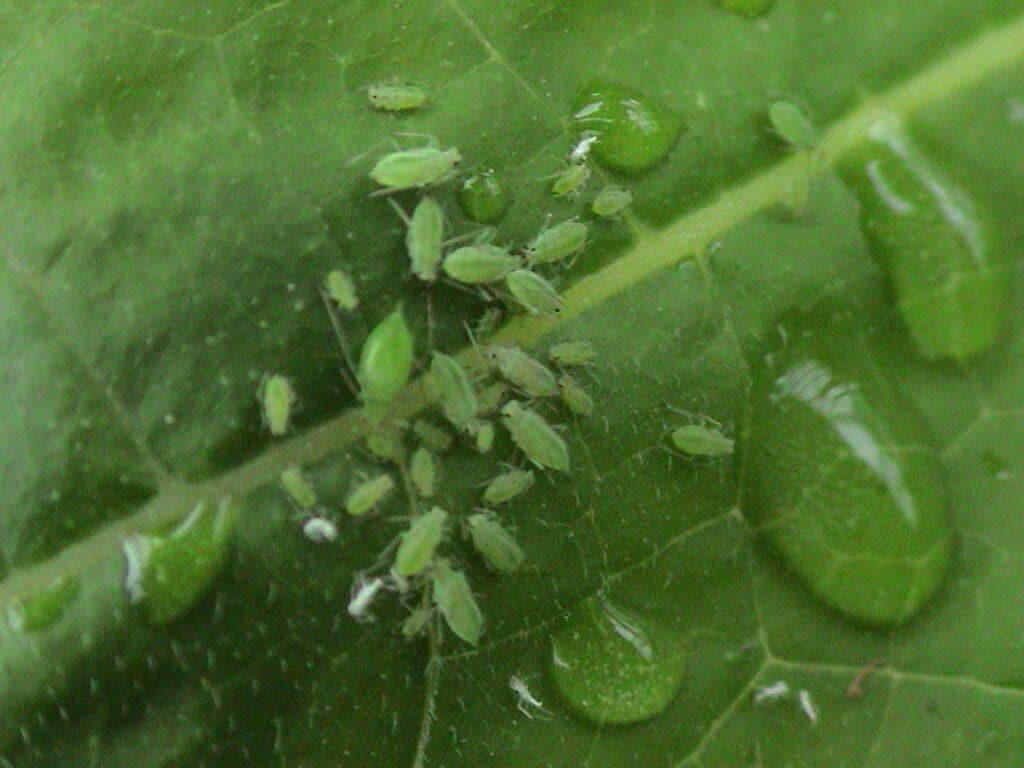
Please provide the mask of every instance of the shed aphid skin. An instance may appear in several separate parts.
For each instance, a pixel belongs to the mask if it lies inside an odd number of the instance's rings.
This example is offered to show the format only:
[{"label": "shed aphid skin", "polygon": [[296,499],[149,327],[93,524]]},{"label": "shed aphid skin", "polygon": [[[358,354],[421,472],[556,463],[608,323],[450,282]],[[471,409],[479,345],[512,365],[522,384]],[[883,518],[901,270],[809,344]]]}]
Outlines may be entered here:
[{"label": "shed aphid skin", "polygon": [[444,537],[448,514],[439,507],[433,507],[430,511],[415,519],[407,530],[400,535],[400,542],[395,557],[393,571],[399,577],[406,578],[420,574],[431,564],[437,549]]},{"label": "shed aphid skin", "polygon": [[347,498],[345,504],[346,511],[353,516],[362,516],[379,505],[388,497],[395,487],[394,481],[390,475],[382,474],[376,477],[361,483],[353,489]]},{"label": "shed aphid skin", "polygon": [[561,312],[564,307],[564,302],[552,284],[542,276],[530,270],[524,269],[517,269],[506,276],[506,284],[514,299],[531,314],[553,316]]},{"label": "shed aphid skin", "polygon": [[510,573],[519,569],[525,558],[524,552],[512,536],[492,514],[478,513],[467,518],[469,534],[474,547],[484,560],[488,567],[497,572]]},{"label": "shed aphid skin", "polygon": [[813,150],[817,145],[820,138],[817,130],[812,122],[799,106],[790,101],[780,100],[771,104],[768,113],[769,121],[774,132],[793,149],[805,151]]},{"label": "shed aphid skin", "polygon": [[512,675],[509,679],[508,685],[516,698],[517,707],[522,714],[528,718],[533,719],[534,715],[531,709],[543,713],[547,713],[543,703],[532,694],[525,682],[516,675]]},{"label": "shed aphid skin", "polygon": [[514,400],[506,404],[501,411],[503,421],[513,440],[530,462],[541,468],[548,468],[563,472],[570,471],[570,460],[568,448],[565,442],[540,414]]},{"label": "shed aphid skin", "polygon": [[562,401],[571,412],[577,415],[584,416],[591,416],[595,407],[592,399],[576,380],[567,374],[563,374],[558,380],[560,394]]},{"label": "shed aphid skin", "polygon": [[582,251],[586,244],[589,233],[588,225],[575,220],[567,220],[544,229],[525,247],[524,252],[528,262],[532,265],[551,263],[561,261]]},{"label": "shed aphid skin", "polygon": [[434,458],[428,450],[421,446],[414,451],[411,459],[409,472],[412,483],[418,495],[423,498],[431,498],[435,493],[436,466]]},{"label": "shed aphid skin", "polygon": [[552,346],[548,351],[548,358],[555,364],[561,367],[568,367],[590,365],[597,357],[597,351],[591,343],[584,341],[576,341],[574,342],[563,342]]},{"label": "shed aphid skin", "polygon": [[442,558],[437,561],[431,570],[432,598],[434,604],[444,618],[447,625],[456,636],[471,645],[477,645],[483,628],[483,616],[470,588],[468,581],[463,573],[452,568],[448,560]]},{"label": "shed aphid skin", "polygon": [[798,702],[801,710],[810,721],[812,726],[817,724],[819,717],[817,710],[814,704],[809,691],[805,689],[801,689],[798,693]]},{"label": "shed aphid skin", "polygon": [[498,381],[483,388],[477,394],[477,415],[482,417],[492,415],[498,411],[510,389],[504,381]]},{"label": "shed aphid skin", "polygon": [[446,418],[458,429],[466,430],[476,416],[478,404],[475,390],[464,368],[455,358],[438,352],[433,352],[429,374],[429,385],[432,392],[437,399]]},{"label": "shed aphid skin", "polygon": [[735,440],[726,436],[720,428],[698,424],[692,424],[674,429],[671,434],[671,440],[674,447],[686,454],[692,456],[718,457],[732,454],[735,447]]},{"label": "shed aphid skin", "polygon": [[264,422],[273,436],[283,436],[289,430],[293,407],[297,397],[296,393],[289,379],[281,374],[274,374],[264,378],[259,394],[261,402]]},{"label": "shed aphid skin", "polygon": [[411,373],[414,355],[414,343],[412,334],[406,323],[399,303],[394,310],[371,331],[362,348],[357,375],[361,397],[366,404],[388,404],[407,383]]},{"label": "shed aphid skin", "polygon": [[317,505],[317,496],[315,490],[303,474],[299,466],[291,465],[282,471],[279,478],[281,485],[286,492],[289,498],[300,510],[309,511]]},{"label": "shed aphid skin", "polygon": [[482,454],[486,454],[492,449],[495,437],[495,429],[493,424],[487,421],[476,421],[471,426],[470,430],[474,438],[474,444],[477,451]]},{"label": "shed aphid skin", "polygon": [[590,178],[591,172],[589,166],[584,163],[572,163],[559,174],[552,185],[551,190],[552,195],[559,198],[566,197],[572,197],[578,195]]},{"label": "shed aphid skin", "polygon": [[633,202],[632,193],[627,189],[618,185],[610,184],[603,187],[595,197],[591,204],[591,209],[594,214],[604,218],[615,218],[621,215]]},{"label": "shed aphid skin", "polygon": [[337,526],[332,520],[321,516],[317,516],[306,519],[303,523],[302,526],[303,533],[307,539],[314,543],[331,542],[337,540],[339,533]]},{"label": "shed aphid skin", "polygon": [[544,397],[556,395],[558,391],[556,378],[549,369],[518,348],[491,345],[485,349],[484,355],[498,370],[504,379],[531,397]]},{"label": "shed aphid skin", "polygon": [[572,164],[579,164],[585,162],[589,156],[594,145],[599,139],[598,134],[592,131],[584,131],[568,155],[568,161]]},{"label": "shed aphid skin", "polygon": [[514,469],[496,476],[489,481],[483,493],[483,501],[488,506],[498,506],[517,497],[531,488],[535,482],[535,473],[531,470],[522,470]]},{"label": "shed aphid skin", "polygon": [[423,106],[427,100],[427,92],[421,87],[409,84],[387,83],[375,83],[367,87],[367,96],[370,103],[375,109],[389,112],[398,112],[415,110]]},{"label": "shed aphid skin", "polygon": [[422,420],[417,420],[413,425],[413,432],[425,447],[434,452],[439,453],[443,453],[447,451],[451,448],[453,441],[452,436],[447,432],[441,428],[429,422]]},{"label": "shed aphid skin", "polygon": [[791,690],[787,682],[783,680],[780,680],[767,686],[760,686],[754,691],[753,702],[756,705],[777,701],[782,699],[786,699],[790,696]]},{"label": "shed aphid skin", "polygon": [[431,197],[425,197],[420,200],[407,223],[405,243],[410,260],[411,270],[414,275],[424,282],[432,282],[436,279],[442,259],[442,248],[444,236],[444,212],[440,205]]},{"label": "shed aphid skin", "polygon": [[361,623],[371,622],[375,620],[369,612],[370,607],[380,591],[385,585],[384,580],[378,576],[368,580],[363,576],[359,576],[353,585],[350,595],[347,611],[352,618]]},{"label": "shed aphid skin", "polygon": [[457,248],[445,258],[442,267],[448,276],[459,282],[471,285],[484,285],[501,281],[511,272],[521,266],[521,260],[506,249],[486,243],[478,243]]},{"label": "shed aphid skin", "polygon": [[324,289],[329,299],[341,309],[347,312],[352,312],[359,306],[359,300],[354,282],[349,274],[343,270],[337,269],[328,272],[324,284]]},{"label": "shed aphid skin", "polygon": [[377,194],[385,194],[412,189],[419,189],[442,182],[451,176],[455,167],[461,162],[461,155],[455,147],[445,150],[430,146],[414,149],[397,151],[384,156],[374,165],[369,174],[372,180],[382,187]]}]

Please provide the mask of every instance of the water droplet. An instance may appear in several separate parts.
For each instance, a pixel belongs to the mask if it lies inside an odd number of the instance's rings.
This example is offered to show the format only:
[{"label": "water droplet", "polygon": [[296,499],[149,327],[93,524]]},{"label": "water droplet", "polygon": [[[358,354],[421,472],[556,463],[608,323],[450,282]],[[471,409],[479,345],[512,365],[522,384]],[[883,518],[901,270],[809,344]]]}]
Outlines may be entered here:
[{"label": "water droplet", "polygon": [[493,170],[484,170],[470,176],[463,183],[459,193],[459,202],[466,215],[472,220],[482,223],[490,223],[500,219],[508,204],[508,196],[504,187],[495,176]]},{"label": "water droplet", "polygon": [[56,623],[64,614],[79,593],[80,587],[79,579],[72,577],[63,577],[54,581],[34,594],[20,597],[7,609],[7,617],[9,625],[15,632],[36,632],[44,630]]},{"label": "water droplet", "polygon": [[224,499],[214,513],[205,502],[200,502],[185,520],[167,535],[135,534],[123,540],[122,549],[126,560],[125,589],[130,602],[141,606],[152,624],[167,623],[186,612],[206,593],[226,563],[235,517],[231,503]]},{"label": "water droplet", "polygon": [[599,163],[610,170],[633,174],[648,170],[664,159],[675,144],[682,126],[681,118],[674,112],[627,88],[604,82],[591,82],[581,89],[573,105],[573,121],[580,132],[587,132],[597,137],[591,149],[591,156]]},{"label": "water droplet", "polygon": [[874,624],[895,624],[913,615],[936,590],[950,564],[952,540],[938,452],[931,447],[928,432],[920,416],[875,371],[853,313],[827,303],[807,313],[797,313],[782,320],[777,343],[755,371],[750,402],[750,424],[745,440],[748,486],[745,492],[744,510],[796,574],[826,603],[857,619]]},{"label": "water droplet", "polygon": [[553,647],[551,673],[555,685],[568,705],[582,716],[599,723],[628,723],[646,720],[663,712],[675,697],[682,683],[685,666],[685,650],[673,633],[651,621],[642,620],[599,595],[583,602],[573,611],[567,622],[552,638]]},{"label": "water droplet", "polygon": [[728,11],[750,18],[755,18],[763,15],[770,11],[775,5],[775,0],[714,0],[720,7]]}]

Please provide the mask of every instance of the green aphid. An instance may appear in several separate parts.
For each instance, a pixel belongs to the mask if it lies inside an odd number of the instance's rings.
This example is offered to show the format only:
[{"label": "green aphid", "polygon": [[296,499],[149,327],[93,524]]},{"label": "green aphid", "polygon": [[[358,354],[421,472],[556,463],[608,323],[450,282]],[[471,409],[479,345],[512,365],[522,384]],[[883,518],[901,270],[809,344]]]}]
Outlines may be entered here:
[{"label": "green aphid", "polygon": [[446,418],[458,429],[466,429],[476,416],[478,404],[475,390],[464,368],[455,358],[438,352],[433,352],[429,376],[429,384],[432,392],[437,399]]},{"label": "green aphid", "polygon": [[410,640],[425,633],[434,614],[432,608],[422,607],[413,611],[403,622],[401,628],[402,635],[408,640]]},{"label": "green aphid", "polygon": [[378,506],[388,497],[395,487],[394,481],[389,474],[382,474],[376,477],[361,483],[352,490],[346,499],[345,506],[347,513],[353,516],[361,516]]},{"label": "green aphid", "polygon": [[514,469],[496,476],[489,481],[483,493],[483,501],[488,506],[498,506],[515,498],[529,490],[535,484],[535,476],[533,470],[524,470]]},{"label": "green aphid", "polygon": [[350,275],[342,270],[332,270],[325,277],[324,289],[328,297],[340,308],[348,312],[354,311],[360,305],[355,285]]},{"label": "green aphid", "polygon": [[558,380],[561,399],[566,406],[572,413],[582,416],[591,416],[595,407],[592,399],[576,380],[567,374],[563,374]]},{"label": "green aphid", "polygon": [[575,220],[567,220],[548,228],[543,229],[524,249],[527,260],[532,265],[551,263],[563,260],[582,251],[586,244],[589,233],[588,225]]},{"label": "green aphid", "polygon": [[46,586],[35,591],[15,598],[7,608],[7,621],[12,630],[19,633],[33,633],[48,629],[55,624],[65,615],[80,592],[80,582],[76,576],[66,576],[57,578]]},{"label": "green aphid", "polygon": [[492,514],[478,513],[469,517],[467,521],[470,537],[474,547],[484,560],[488,567],[497,572],[510,573],[519,569],[525,558],[524,552],[512,536]]},{"label": "green aphid", "polygon": [[367,87],[367,94],[370,104],[377,110],[392,112],[408,111],[417,109],[425,104],[427,100],[427,92],[422,87],[406,84],[384,83],[377,83]]},{"label": "green aphid", "polygon": [[563,342],[552,346],[548,351],[548,357],[552,362],[561,367],[581,366],[591,364],[597,357],[597,351],[591,343],[584,341],[576,341],[574,342]]},{"label": "green aphid", "polygon": [[452,436],[443,429],[429,422],[422,420],[417,420],[413,425],[413,432],[426,448],[437,453],[443,453],[447,451],[451,448],[453,441]]},{"label": "green aphid", "polygon": [[487,421],[477,421],[472,424],[470,430],[473,436],[476,449],[479,453],[483,454],[488,453],[492,449],[495,437],[495,432],[494,425]]},{"label": "green aphid", "polygon": [[482,285],[500,281],[522,264],[518,256],[513,255],[506,249],[486,243],[479,243],[458,248],[444,259],[443,266],[445,273],[455,280],[469,285]]},{"label": "green aphid", "polygon": [[425,282],[432,282],[436,279],[442,259],[442,246],[444,235],[444,214],[440,205],[432,197],[424,197],[417,205],[408,223],[405,241],[411,264],[411,270],[416,277]]},{"label": "green aphid", "polygon": [[551,188],[551,194],[558,198],[578,195],[591,176],[590,167],[584,163],[573,163],[564,169],[557,177]]},{"label": "green aphid", "polygon": [[259,395],[262,405],[263,419],[272,435],[279,436],[286,434],[289,428],[294,404],[297,398],[296,393],[289,379],[281,374],[274,374],[264,378]]},{"label": "green aphid", "polygon": [[671,440],[674,447],[686,454],[693,456],[717,457],[732,454],[735,446],[735,441],[723,434],[720,429],[698,424],[693,424],[674,429],[671,434]]},{"label": "green aphid", "polygon": [[462,207],[467,216],[474,221],[482,223],[490,223],[499,219],[507,208],[509,201],[509,194],[492,170],[484,170],[465,179],[459,193],[459,200]]},{"label": "green aphid", "polygon": [[408,381],[411,373],[414,356],[414,343],[412,334],[403,317],[401,303],[371,331],[364,344],[360,357],[357,377],[363,401],[367,403],[382,404],[389,403]]},{"label": "green aphid", "polygon": [[397,463],[401,461],[405,455],[405,448],[401,432],[395,429],[383,428],[371,432],[365,438],[365,443],[368,450],[377,458],[384,461]]},{"label": "green aphid", "polygon": [[541,397],[552,396],[558,393],[557,381],[553,373],[546,367],[521,350],[515,347],[491,346],[484,351],[486,357],[509,383],[520,389],[531,397]]},{"label": "green aphid", "polygon": [[505,382],[499,381],[482,388],[477,394],[477,416],[488,416],[496,413],[504,401],[509,391],[508,385]]},{"label": "green aphid", "polygon": [[568,448],[564,440],[547,422],[540,414],[514,400],[506,404],[501,411],[503,421],[513,440],[530,462],[541,468],[549,468],[566,473],[570,470],[570,460]]},{"label": "green aphid", "polygon": [[429,512],[415,519],[408,529],[400,535],[400,542],[395,557],[393,569],[398,576],[405,578],[420,574],[431,564],[437,549],[444,537],[444,530],[448,515],[444,510],[434,506]]},{"label": "green aphid", "polygon": [[299,509],[307,511],[315,507],[318,502],[317,496],[314,488],[304,476],[300,467],[293,464],[282,471],[279,478],[281,485],[290,499]]},{"label": "green aphid", "polygon": [[420,189],[446,180],[461,160],[461,156],[458,150],[454,148],[444,150],[429,146],[416,149],[396,151],[381,158],[370,171],[370,178],[383,187],[380,193],[388,193],[411,189]]},{"label": "green aphid", "polygon": [[518,269],[508,274],[506,278],[506,284],[514,299],[531,314],[538,314],[551,316],[560,312],[564,307],[564,302],[550,282],[535,272],[525,269]]},{"label": "green aphid", "polygon": [[409,470],[412,483],[418,495],[423,498],[431,498],[435,493],[436,465],[435,459],[429,451],[423,447],[419,447],[414,451],[410,461],[410,466]]},{"label": "green aphid", "polygon": [[815,149],[820,139],[817,129],[800,107],[789,101],[780,100],[771,104],[768,113],[769,120],[774,131],[788,144],[795,149],[805,151]]},{"label": "green aphid", "polygon": [[468,581],[462,572],[452,569],[447,559],[439,559],[431,572],[433,602],[445,620],[448,626],[455,635],[471,645],[477,645],[483,628],[483,615],[473,595]]},{"label": "green aphid", "polygon": [[590,207],[593,213],[604,218],[615,218],[622,214],[633,202],[632,193],[627,189],[619,185],[609,184],[602,188],[595,197]]}]

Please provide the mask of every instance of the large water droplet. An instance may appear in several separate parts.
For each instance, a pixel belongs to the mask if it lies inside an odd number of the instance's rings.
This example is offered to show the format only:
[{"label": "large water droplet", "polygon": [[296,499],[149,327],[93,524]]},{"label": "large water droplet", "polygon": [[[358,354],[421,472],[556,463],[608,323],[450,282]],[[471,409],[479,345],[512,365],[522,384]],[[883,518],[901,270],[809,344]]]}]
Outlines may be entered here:
[{"label": "large water droplet", "polygon": [[179,526],[166,535],[135,534],[125,539],[122,546],[126,561],[125,588],[131,603],[141,605],[152,624],[164,624],[183,614],[199,600],[213,584],[226,562],[236,515],[229,500],[224,500],[214,512],[202,501]]},{"label": "large water droplet", "polygon": [[775,0],[715,0],[716,4],[724,9],[737,14],[750,18],[755,18],[764,15],[773,8],[775,4]]},{"label": "large water droplet", "polygon": [[1007,269],[993,261],[992,232],[982,220],[980,207],[961,189],[944,176],[891,118],[877,123],[866,141],[846,158],[840,171],[861,204],[861,224],[872,253],[892,282],[900,311],[921,353],[931,359],[948,358],[961,362],[992,346],[1005,320],[1008,291]]},{"label": "large water droplet", "polygon": [[949,566],[953,546],[939,459],[920,416],[874,370],[851,314],[827,303],[810,312],[791,315],[780,324],[778,342],[755,370],[750,402],[750,420],[743,447],[747,466],[744,510],[790,566],[822,600],[850,616],[874,624],[895,624],[913,615],[935,591]]},{"label": "large water droplet", "polygon": [[630,89],[606,82],[591,82],[581,89],[573,105],[573,122],[580,132],[586,132],[597,137],[590,150],[595,160],[610,170],[633,174],[640,173],[653,167],[665,157],[675,144],[682,126],[681,118],[673,111]]},{"label": "large water droplet", "polygon": [[682,683],[685,665],[685,650],[673,633],[653,622],[640,619],[599,595],[583,602],[573,611],[567,622],[553,637],[551,674],[556,687],[570,707],[583,716],[599,723],[629,723],[648,719],[663,712],[675,697]]},{"label": "large water droplet", "polygon": [[20,597],[8,608],[7,617],[10,627],[16,632],[37,632],[48,628],[57,622],[65,613],[79,593],[80,583],[76,577],[61,577],[33,594]]},{"label": "large water droplet", "polygon": [[491,170],[485,170],[469,176],[463,183],[459,193],[459,202],[467,217],[477,222],[484,223],[490,223],[500,219],[508,204],[508,196],[506,190]]}]

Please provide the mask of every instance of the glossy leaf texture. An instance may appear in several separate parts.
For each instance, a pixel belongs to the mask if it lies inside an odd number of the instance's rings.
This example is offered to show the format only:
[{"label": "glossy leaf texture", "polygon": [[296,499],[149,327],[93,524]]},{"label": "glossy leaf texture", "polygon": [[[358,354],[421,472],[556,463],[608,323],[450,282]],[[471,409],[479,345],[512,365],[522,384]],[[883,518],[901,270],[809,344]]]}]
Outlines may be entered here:
[{"label": "glossy leaf texture", "polygon": [[[38,2],[0,1],[0,675],[0,765],[35,766],[496,766],[1009,766],[1024,763],[1024,615],[1021,611],[1024,471],[1024,0],[780,0],[755,20],[709,0],[640,3],[447,0],[332,2],[321,0]],[[408,495],[398,490],[358,520],[343,513],[346,494],[364,478],[400,472],[364,448],[370,422],[340,372],[344,356],[320,295],[328,271],[351,275],[359,307],[336,318],[353,353],[399,302],[416,340],[414,382],[394,399],[397,417],[416,419],[431,349],[462,357],[485,298],[440,280],[428,287],[410,275],[404,223],[367,174],[385,153],[426,144],[459,148],[464,175],[429,190],[446,214],[446,236],[482,237],[457,199],[464,177],[493,171],[509,201],[486,242],[522,247],[547,225],[576,218],[589,226],[587,247],[573,261],[541,266],[566,303],[558,318],[514,316],[493,339],[543,358],[553,343],[589,341],[598,356],[571,373],[595,402],[591,417],[538,404],[569,445],[570,473],[538,471],[534,486],[499,509],[526,558],[514,574],[490,571],[459,532],[489,478],[525,462],[500,427],[492,452],[481,455],[462,437],[442,456],[433,499],[452,516],[442,554],[466,577],[484,618],[478,646],[459,641],[433,615],[423,638],[403,638],[401,596],[384,589],[359,623],[347,613],[351,586],[409,526]],[[730,436],[742,434],[752,373],[779,316],[829,297],[855,307],[865,340],[850,351],[919,410],[941,460],[955,542],[950,572],[921,612],[893,629],[862,626],[817,600],[746,521],[744,453],[692,458],[671,450],[665,437],[680,424],[712,419]],[[887,109],[985,214],[1011,293],[1003,331],[992,348],[962,365],[928,362],[916,351],[862,230],[859,200],[831,169]],[[679,692],[645,721],[613,726],[614,712],[581,717],[552,684],[552,641],[577,607],[605,600],[671,640]],[[131,535],[167,535],[198,505],[231,498],[234,519],[229,553],[182,616],[156,624],[125,596],[123,543]],[[580,138],[571,115],[580,93],[596,82],[645,99],[682,121],[665,155],[617,174],[594,158],[591,184],[578,197],[552,198],[549,185]],[[300,465],[339,540],[315,543],[302,534],[303,516],[277,484],[287,466]],[[769,129],[768,108],[784,98],[811,114],[822,138],[814,151],[793,152]],[[261,423],[260,383],[269,372],[289,377],[297,393],[287,434],[273,437]],[[373,110],[365,88],[390,81],[423,87],[428,101],[409,113]],[[622,216],[606,221],[589,213],[593,195],[608,182],[628,188],[634,202]],[[756,689],[782,680],[813,698],[816,725],[790,700],[754,705]],[[863,665],[883,658],[853,699],[845,691]],[[419,192],[395,193],[400,208],[413,211]],[[542,706],[516,698],[514,676]]]}]

